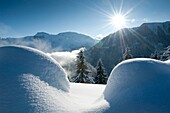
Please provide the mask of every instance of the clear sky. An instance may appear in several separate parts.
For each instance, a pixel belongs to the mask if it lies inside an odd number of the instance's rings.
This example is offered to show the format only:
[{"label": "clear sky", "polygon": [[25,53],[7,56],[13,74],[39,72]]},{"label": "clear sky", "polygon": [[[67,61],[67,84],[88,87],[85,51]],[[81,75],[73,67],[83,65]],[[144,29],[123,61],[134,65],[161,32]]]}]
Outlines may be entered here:
[{"label": "clear sky", "polygon": [[132,27],[141,25],[142,23],[151,22],[161,22],[170,20],[170,0],[0,0],[0,37],[18,37],[22,36],[33,35],[40,31],[49,33],[53,34],[57,34],[57,33],[70,31],[77,32],[89,35],[93,37],[100,36],[105,36],[111,33],[115,32],[116,29],[111,25],[109,25],[110,17],[115,14],[112,12],[120,12],[123,14],[127,13],[126,16],[127,22],[126,27]]}]

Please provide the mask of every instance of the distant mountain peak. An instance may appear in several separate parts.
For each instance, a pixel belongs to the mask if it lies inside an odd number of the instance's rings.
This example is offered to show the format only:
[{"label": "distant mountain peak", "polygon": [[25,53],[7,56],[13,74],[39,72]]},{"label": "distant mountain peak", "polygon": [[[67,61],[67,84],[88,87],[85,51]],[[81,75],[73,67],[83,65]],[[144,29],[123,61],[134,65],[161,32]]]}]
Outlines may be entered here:
[{"label": "distant mountain peak", "polygon": [[145,25],[155,25],[166,24],[170,24],[170,21],[165,21],[167,22],[152,22],[144,23],[140,26]]},{"label": "distant mountain peak", "polygon": [[34,35],[37,36],[44,36],[51,35],[45,32],[38,32]]},{"label": "distant mountain peak", "polygon": [[68,31],[70,32],[63,32],[56,34],[58,35],[54,34],[50,34],[45,32],[38,32],[33,36],[41,36],[39,37],[44,36],[45,37],[50,35],[55,36],[69,36],[67,37],[74,36],[78,36],[82,37],[82,36],[91,38],[91,37],[81,33],[74,32]]},{"label": "distant mountain peak", "polygon": [[142,28],[146,28],[144,29],[148,28],[153,32],[156,34],[158,33],[156,32],[160,31],[157,29],[160,29],[166,33],[168,33],[169,35],[170,31],[170,21],[165,21],[167,22],[158,22],[148,23],[144,23],[139,27]]},{"label": "distant mountain peak", "polygon": [[76,32],[72,32],[71,31],[67,32],[62,32],[56,35],[81,35],[83,36],[90,37],[86,35],[81,33]]},{"label": "distant mountain peak", "polygon": [[23,45],[31,47],[36,48],[45,52],[62,51],[70,51],[84,47],[88,49],[89,48],[93,46],[93,45],[97,43],[98,42],[94,39],[88,36],[74,32],[66,32],[60,33],[56,35],[57,34],[49,34],[45,32],[37,32],[36,34],[32,36],[28,36],[21,38],[15,38],[1,39],[0,37],[0,45]]},{"label": "distant mountain peak", "polygon": [[58,34],[80,34],[76,32],[67,31],[69,32],[62,32]]}]

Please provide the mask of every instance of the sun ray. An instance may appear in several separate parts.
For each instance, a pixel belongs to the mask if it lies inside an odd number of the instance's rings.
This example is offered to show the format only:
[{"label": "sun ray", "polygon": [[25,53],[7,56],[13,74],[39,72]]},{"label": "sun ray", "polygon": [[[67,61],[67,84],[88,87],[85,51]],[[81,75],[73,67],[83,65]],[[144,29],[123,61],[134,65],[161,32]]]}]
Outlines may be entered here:
[{"label": "sun ray", "polygon": [[[122,54],[123,56],[124,51],[128,46],[126,42],[125,36],[124,36],[126,33],[126,29],[125,32],[123,28],[128,28],[128,26],[129,26],[131,22],[132,24],[132,19],[129,18],[130,14],[132,14],[132,13],[136,7],[140,5],[144,0],[139,0],[138,4],[136,4],[130,8],[128,9],[124,9],[128,7],[125,7],[125,0],[121,0],[116,2],[118,3],[111,1],[113,0],[107,0],[109,8],[104,9],[100,7],[96,4],[94,4],[94,7],[90,7],[86,6],[90,9],[103,16],[104,17],[108,18],[106,19],[104,19],[100,21],[105,21],[105,24],[101,27],[95,30],[107,30],[105,31],[109,30],[109,32],[112,28],[113,32],[117,31],[119,34],[120,43]],[[140,37],[139,34],[134,33],[134,34],[139,36],[140,40],[142,41],[141,35]],[[107,9],[111,8],[110,9],[110,10]],[[135,18],[134,21],[136,21]],[[113,34],[114,36],[114,33]]]},{"label": "sun ray", "polygon": [[111,18],[111,24],[117,29],[115,30],[119,30],[125,27],[126,25],[126,17],[124,15],[120,14],[117,14],[112,17]]}]

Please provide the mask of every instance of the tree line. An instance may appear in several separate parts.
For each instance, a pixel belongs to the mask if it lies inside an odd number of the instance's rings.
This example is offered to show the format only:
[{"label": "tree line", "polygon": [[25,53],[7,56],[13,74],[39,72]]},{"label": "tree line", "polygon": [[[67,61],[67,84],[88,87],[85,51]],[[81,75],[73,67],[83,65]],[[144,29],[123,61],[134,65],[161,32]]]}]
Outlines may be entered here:
[{"label": "tree line", "polygon": [[[97,65],[95,68],[95,69],[89,69],[90,67],[92,68],[90,64],[87,62],[86,61],[84,56],[84,52],[85,51],[81,50],[80,51],[78,54],[76,62],[76,71],[75,75],[70,78],[71,79],[70,81],[78,83],[89,83],[102,84],[106,84],[108,79],[108,75],[103,64],[102,60],[100,59],[98,60]],[[122,60],[124,60],[129,59],[134,57],[130,54],[130,49],[128,48],[126,48],[122,58],[120,59]],[[93,72],[91,71],[93,70]]]},{"label": "tree line", "polygon": [[[102,59],[99,59],[95,68],[86,61],[84,56],[84,52],[85,51],[81,50],[80,51],[78,54],[76,62],[76,71],[74,75],[70,79],[70,81],[78,83],[87,83],[102,84],[106,84],[108,79],[108,75],[102,62]],[[165,50],[155,50],[154,53],[151,54],[150,58],[159,60],[163,61],[168,60],[170,59],[170,46],[167,47],[163,49]],[[120,62],[124,60],[130,59],[134,57],[133,56],[131,53],[129,48],[126,48],[124,52],[124,53],[120,59]]]},{"label": "tree line", "polygon": [[155,50],[154,53],[151,54],[150,58],[158,60],[165,61],[170,59],[170,46],[168,46],[162,50]]},{"label": "tree line", "polygon": [[92,70],[94,71],[92,75],[91,73],[92,73],[90,68],[89,70],[90,65],[89,67],[88,64],[85,59],[84,55],[84,51],[82,50],[80,50],[80,52],[78,54],[76,62],[76,71],[75,75],[70,79],[72,79],[71,81],[78,83],[91,83],[102,84],[106,84],[108,78],[108,74],[106,72],[101,59],[99,59],[99,60],[95,69],[96,70]]}]

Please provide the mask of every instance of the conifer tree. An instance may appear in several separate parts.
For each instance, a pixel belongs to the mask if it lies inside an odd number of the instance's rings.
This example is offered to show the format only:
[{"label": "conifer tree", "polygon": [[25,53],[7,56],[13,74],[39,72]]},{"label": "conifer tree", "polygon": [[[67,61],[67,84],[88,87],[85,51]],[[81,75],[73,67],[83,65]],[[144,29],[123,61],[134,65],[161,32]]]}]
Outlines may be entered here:
[{"label": "conifer tree", "polygon": [[123,55],[123,60],[125,60],[133,58],[132,53],[131,55],[130,50],[131,49],[127,48],[126,47],[125,52]]},{"label": "conifer tree", "polygon": [[80,51],[77,57],[76,66],[76,74],[73,78],[73,81],[79,83],[86,83],[90,80],[87,79],[89,79],[87,75],[88,74],[87,69],[87,64],[86,66],[84,55],[83,50],[80,50]]},{"label": "conifer tree", "polygon": [[164,61],[169,60],[170,58],[170,46],[169,46],[165,48],[162,55],[161,56],[161,60]]},{"label": "conifer tree", "polygon": [[108,76],[103,66],[102,60],[100,58],[97,64],[96,71],[97,69],[96,82],[98,84],[106,84],[107,82]]},{"label": "conifer tree", "polygon": [[157,51],[159,50],[155,50],[154,53],[151,54],[150,58],[159,60],[161,57],[159,52]]}]

